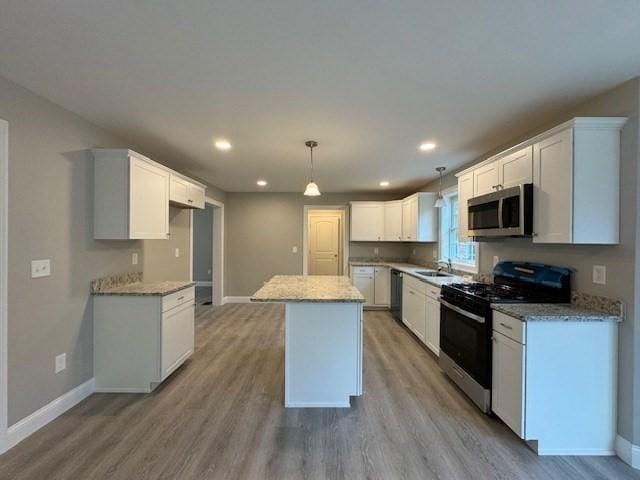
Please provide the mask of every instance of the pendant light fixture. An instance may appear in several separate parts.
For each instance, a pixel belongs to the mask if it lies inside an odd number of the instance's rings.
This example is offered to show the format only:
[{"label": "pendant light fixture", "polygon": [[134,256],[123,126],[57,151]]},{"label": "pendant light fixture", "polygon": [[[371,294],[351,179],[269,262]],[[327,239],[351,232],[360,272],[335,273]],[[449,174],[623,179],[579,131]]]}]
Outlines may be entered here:
[{"label": "pendant light fixture", "polygon": [[304,194],[306,196],[320,196],[321,194],[317,185],[313,179],[313,148],[318,147],[318,142],[310,140],[305,142],[305,144],[310,150],[310,164],[311,168],[310,173],[310,180],[305,189]]},{"label": "pendant light fixture", "polygon": [[442,177],[443,173],[446,169],[446,167],[436,167],[436,170],[439,174],[439,190],[438,195],[436,201],[434,205],[435,208],[440,208],[444,207],[444,201],[442,193]]}]

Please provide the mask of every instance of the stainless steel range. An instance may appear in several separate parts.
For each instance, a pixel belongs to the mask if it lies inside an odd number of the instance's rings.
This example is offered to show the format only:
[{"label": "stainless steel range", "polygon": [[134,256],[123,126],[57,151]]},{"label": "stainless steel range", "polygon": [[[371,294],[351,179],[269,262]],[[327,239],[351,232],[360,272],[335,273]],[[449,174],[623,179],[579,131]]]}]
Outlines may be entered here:
[{"label": "stainless steel range", "polygon": [[492,303],[570,303],[570,269],[534,263],[516,262],[499,262],[493,270],[494,284],[476,283],[444,285],[441,290],[440,347],[440,365],[450,378],[487,414],[490,410],[490,404],[492,357]]}]

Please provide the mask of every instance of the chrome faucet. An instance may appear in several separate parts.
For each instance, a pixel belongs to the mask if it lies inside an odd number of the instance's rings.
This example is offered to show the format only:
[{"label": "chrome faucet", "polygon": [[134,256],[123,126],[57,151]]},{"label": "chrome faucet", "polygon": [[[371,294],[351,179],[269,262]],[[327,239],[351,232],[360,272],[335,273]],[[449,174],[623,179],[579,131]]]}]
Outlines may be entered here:
[{"label": "chrome faucet", "polygon": [[440,271],[442,270],[442,265],[445,265],[448,273],[452,273],[453,269],[452,264],[452,262],[450,258],[446,259],[447,260],[442,259],[437,261],[438,266],[437,270]]}]

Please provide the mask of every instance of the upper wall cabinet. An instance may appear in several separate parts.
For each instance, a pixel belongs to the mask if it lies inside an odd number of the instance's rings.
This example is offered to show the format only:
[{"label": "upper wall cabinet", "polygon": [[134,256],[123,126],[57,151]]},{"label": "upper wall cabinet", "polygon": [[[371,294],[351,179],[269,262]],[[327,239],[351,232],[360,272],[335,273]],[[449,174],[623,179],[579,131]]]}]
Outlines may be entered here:
[{"label": "upper wall cabinet", "polygon": [[491,191],[524,183],[533,183],[533,243],[586,244],[619,244],[620,132],[627,118],[618,117],[577,117],[514,147],[458,174],[458,187],[460,203],[459,226],[460,238],[466,238],[468,230],[467,200]]},{"label": "upper wall cabinet", "polygon": [[130,150],[110,150],[98,149],[93,151],[95,160],[94,165],[94,239],[166,239],[169,231],[169,193],[170,173],[151,160]]},{"label": "upper wall cabinet", "polygon": [[365,202],[351,202],[351,241],[381,241],[384,239],[385,219],[385,207],[384,202]]},{"label": "upper wall cabinet", "polygon": [[171,174],[170,183],[170,200],[172,204],[183,207],[190,208],[205,209],[205,191],[204,187],[177,174]]},{"label": "upper wall cabinet", "polygon": [[438,231],[437,212],[434,206],[437,194],[433,193],[419,192],[403,200],[402,207],[402,222],[403,240],[413,242],[436,242],[438,238]]},{"label": "upper wall cabinet", "polygon": [[436,197],[435,193],[420,192],[401,200],[387,202],[365,201],[351,202],[351,241],[397,241],[420,242],[436,242],[438,233],[437,214],[434,206]]},{"label": "upper wall cabinet", "polygon": [[611,244],[619,244],[619,233],[620,131],[626,119],[620,118],[577,118],[565,128],[553,132],[533,144],[534,224],[534,243]]},{"label": "upper wall cabinet", "polygon": [[401,199],[397,201],[393,201],[385,202],[384,207],[384,241],[402,241],[402,234],[403,218],[402,214],[403,210],[403,203]]}]

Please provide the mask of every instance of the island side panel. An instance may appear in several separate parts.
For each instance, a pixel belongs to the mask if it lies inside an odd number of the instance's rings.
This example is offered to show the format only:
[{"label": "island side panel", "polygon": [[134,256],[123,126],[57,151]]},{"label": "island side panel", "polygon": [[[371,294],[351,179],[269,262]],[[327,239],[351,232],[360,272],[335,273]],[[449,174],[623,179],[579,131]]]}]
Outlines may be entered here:
[{"label": "island side panel", "polygon": [[350,396],[362,394],[362,303],[339,303],[301,302],[286,304],[285,323],[285,407],[350,407]]}]

